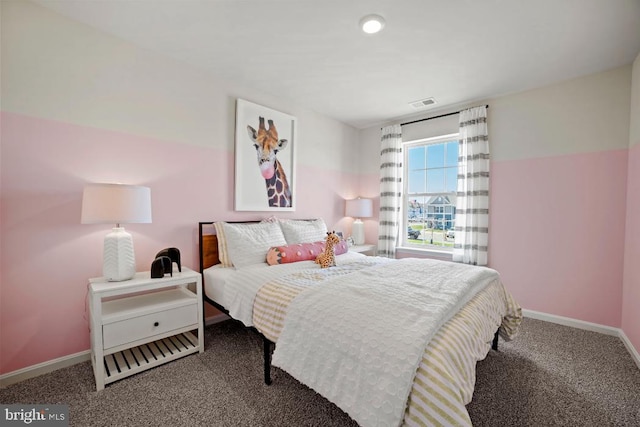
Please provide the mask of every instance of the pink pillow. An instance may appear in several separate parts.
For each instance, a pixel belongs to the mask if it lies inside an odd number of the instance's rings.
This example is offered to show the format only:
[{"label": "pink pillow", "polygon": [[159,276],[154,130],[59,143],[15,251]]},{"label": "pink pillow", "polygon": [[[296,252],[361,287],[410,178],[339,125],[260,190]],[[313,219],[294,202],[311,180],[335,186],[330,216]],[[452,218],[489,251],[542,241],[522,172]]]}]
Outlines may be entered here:
[{"label": "pink pillow", "polygon": [[[325,241],[318,241],[318,242],[287,245],[275,247],[271,247],[267,253],[266,260],[269,265],[275,265],[308,260],[315,260],[318,255],[325,249]],[[348,252],[348,246],[346,240],[342,240],[334,246],[334,254],[339,255]]]},{"label": "pink pillow", "polygon": [[348,244],[346,240],[341,239],[339,243],[334,246],[334,254],[337,255],[343,254],[347,252],[348,252]]}]

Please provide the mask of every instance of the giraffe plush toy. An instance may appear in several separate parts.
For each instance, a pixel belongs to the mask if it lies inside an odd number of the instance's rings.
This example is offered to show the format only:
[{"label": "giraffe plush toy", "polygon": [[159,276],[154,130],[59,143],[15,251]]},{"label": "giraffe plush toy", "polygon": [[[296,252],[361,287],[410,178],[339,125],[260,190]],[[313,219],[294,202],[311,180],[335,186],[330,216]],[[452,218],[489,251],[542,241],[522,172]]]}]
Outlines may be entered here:
[{"label": "giraffe plush toy", "polygon": [[327,232],[326,242],[324,251],[319,254],[315,259],[315,263],[320,265],[321,268],[326,268],[331,267],[336,265],[335,261],[335,257],[334,246],[340,242],[340,237],[334,232],[336,231]]}]

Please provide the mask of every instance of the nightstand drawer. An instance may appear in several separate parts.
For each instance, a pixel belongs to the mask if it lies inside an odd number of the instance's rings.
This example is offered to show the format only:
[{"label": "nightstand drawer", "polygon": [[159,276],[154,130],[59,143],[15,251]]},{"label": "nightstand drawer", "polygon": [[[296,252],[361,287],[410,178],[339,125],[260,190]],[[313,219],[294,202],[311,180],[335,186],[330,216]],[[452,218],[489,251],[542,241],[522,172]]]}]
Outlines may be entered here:
[{"label": "nightstand drawer", "polygon": [[192,304],[150,314],[131,318],[108,324],[103,325],[103,345],[105,349],[147,338],[173,330],[198,323],[198,319],[197,302],[196,301]]}]

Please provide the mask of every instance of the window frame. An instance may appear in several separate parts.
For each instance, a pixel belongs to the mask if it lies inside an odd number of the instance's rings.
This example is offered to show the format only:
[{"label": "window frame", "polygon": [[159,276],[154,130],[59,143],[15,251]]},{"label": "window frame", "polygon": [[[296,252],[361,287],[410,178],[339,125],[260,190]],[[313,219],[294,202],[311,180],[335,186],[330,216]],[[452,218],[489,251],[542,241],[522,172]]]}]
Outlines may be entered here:
[{"label": "window frame", "polygon": [[[408,217],[408,210],[409,198],[417,196],[414,194],[408,195],[409,175],[409,148],[420,146],[426,146],[455,141],[459,141],[459,132],[454,133],[425,138],[417,139],[409,141],[403,141],[402,145],[403,151],[403,183],[401,209],[402,221],[401,238],[398,247],[402,252],[418,254],[428,254],[442,258],[449,258],[452,254],[454,248],[437,245],[410,243],[407,234],[407,230],[410,225]],[[427,197],[448,196],[453,193],[448,192],[436,192],[430,193],[425,191],[417,197]],[[457,191],[457,184],[454,193],[454,195]],[[440,207],[444,210],[444,206]]]}]

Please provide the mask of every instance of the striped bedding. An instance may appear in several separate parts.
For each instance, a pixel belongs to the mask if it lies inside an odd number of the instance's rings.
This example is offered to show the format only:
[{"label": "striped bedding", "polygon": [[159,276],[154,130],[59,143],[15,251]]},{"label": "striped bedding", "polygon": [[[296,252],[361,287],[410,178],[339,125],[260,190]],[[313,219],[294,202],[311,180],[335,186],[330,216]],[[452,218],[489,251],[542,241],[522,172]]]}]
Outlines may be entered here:
[{"label": "striped bedding", "polygon": [[[488,352],[495,331],[500,325],[500,336],[510,340],[515,334],[522,318],[520,308],[503,286],[499,280],[494,280],[475,296],[437,332],[425,349],[414,380],[403,420],[403,426],[472,426],[471,421],[465,407],[471,401],[475,380],[475,370],[476,362],[483,359]],[[284,325],[288,306],[295,297],[305,290],[337,277],[380,263],[393,262],[385,258],[368,257],[352,263],[346,263],[330,269],[303,269],[272,279],[258,288],[253,307],[253,325],[269,339],[276,343]]]}]

